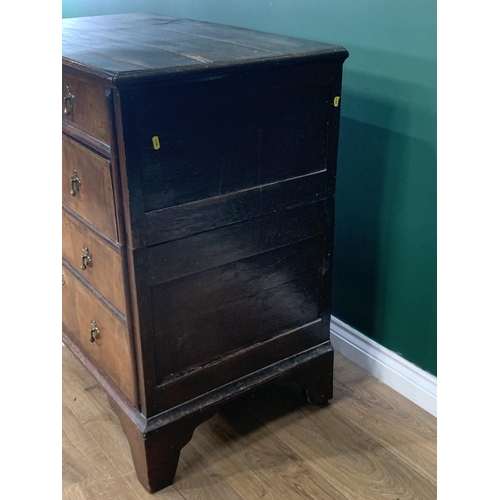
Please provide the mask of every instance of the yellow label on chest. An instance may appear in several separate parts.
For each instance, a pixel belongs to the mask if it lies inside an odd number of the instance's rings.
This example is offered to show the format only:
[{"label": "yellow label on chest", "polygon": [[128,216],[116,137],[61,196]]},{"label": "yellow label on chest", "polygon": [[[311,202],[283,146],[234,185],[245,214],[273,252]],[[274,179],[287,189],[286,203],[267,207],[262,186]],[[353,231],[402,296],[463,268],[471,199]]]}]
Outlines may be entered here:
[{"label": "yellow label on chest", "polygon": [[159,138],[158,136],[154,136],[153,138],[152,136],[152,141],[154,149],[156,150],[160,149],[160,143]]}]

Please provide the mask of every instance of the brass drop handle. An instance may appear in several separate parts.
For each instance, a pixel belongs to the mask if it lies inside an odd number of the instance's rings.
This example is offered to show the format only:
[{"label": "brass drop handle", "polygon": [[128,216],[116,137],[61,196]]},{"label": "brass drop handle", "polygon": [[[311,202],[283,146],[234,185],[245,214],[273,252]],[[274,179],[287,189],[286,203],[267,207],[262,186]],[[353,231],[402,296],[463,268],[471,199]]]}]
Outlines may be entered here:
[{"label": "brass drop handle", "polygon": [[70,91],[69,86],[66,86],[66,93],[64,97],[63,98],[64,107],[63,111],[66,116],[68,116],[72,113],[73,109],[74,101],[74,96]]},{"label": "brass drop handle", "polygon": [[79,192],[81,185],[81,181],[78,176],[76,169],[74,169],[70,180],[70,184],[71,188],[70,193],[72,197],[76,196],[77,192]]},{"label": "brass drop handle", "polygon": [[90,324],[90,342],[93,343],[100,337],[100,333],[95,320],[92,320]]},{"label": "brass drop handle", "polygon": [[83,247],[82,249],[81,262],[81,270],[86,270],[89,265],[92,261],[89,251],[88,247]]}]

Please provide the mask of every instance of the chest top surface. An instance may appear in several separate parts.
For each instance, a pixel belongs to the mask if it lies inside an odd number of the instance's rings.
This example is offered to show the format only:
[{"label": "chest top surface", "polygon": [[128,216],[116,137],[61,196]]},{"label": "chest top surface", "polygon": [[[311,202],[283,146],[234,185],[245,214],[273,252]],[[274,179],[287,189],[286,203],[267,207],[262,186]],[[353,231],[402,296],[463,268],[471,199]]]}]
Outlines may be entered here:
[{"label": "chest top surface", "polygon": [[326,55],[344,60],[348,53],[343,47],[223,25],[186,19],[179,19],[157,14],[138,13],[64,19],[62,23],[62,53],[64,66],[99,76],[115,82],[145,75],[169,73],[220,67],[237,64],[254,63],[314,55]]}]

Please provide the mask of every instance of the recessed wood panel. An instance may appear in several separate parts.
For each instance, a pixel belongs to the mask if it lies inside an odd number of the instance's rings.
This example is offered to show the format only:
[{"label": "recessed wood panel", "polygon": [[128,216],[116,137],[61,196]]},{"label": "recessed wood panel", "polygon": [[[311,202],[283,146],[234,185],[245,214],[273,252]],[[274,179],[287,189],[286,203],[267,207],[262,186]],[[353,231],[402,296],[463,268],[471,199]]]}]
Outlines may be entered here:
[{"label": "recessed wood panel", "polygon": [[146,212],[214,197],[323,170],[326,166],[328,86],[311,84],[303,86],[304,75],[298,69],[273,76],[275,80],[283,80],[274,92],[262,88],[255,94],[254,80],[244,78],[240,75],[227,76],[219,80],[159,86],[146,93],[123,92],[122,99],[128,168],[141,170],[143,202]]},{"label": "recessed wood panel", "polygon": [[320,235],[297,243],[172,281],[151,288],[152,299],[153,329],[158,384],[171,376],[222,357],[234,351],[265,340],[313,321],[320,317],[319,304],[321,273],[321,247],[323,240]]}]

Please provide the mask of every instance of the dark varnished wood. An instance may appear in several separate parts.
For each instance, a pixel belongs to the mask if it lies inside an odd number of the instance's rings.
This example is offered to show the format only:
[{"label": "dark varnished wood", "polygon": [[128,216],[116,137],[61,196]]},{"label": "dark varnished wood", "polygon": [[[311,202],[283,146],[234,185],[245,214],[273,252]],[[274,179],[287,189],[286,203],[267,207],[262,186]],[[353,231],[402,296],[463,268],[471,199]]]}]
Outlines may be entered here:
[{"label": "dark varnished wood", "polygon": [[[153,88],[146,94],[122,92],[122,102],[124,107],[126,152],[129,169],[142,169],[143,201],[146,212],[222,195],[323,170],[325,166],[326,132],[325,118],[328,106],[328,86],[303,88],[285,91],[283,87],[291,75],[285,72],[279,79],[282,83],[273,93],[267,87],[264,93],[255,95],[254,81],[236,76],[219,80],[174,86]],[[151,141],[154,136],[159,138],[160,148],[155,150]],[[231,101],[230,89],[235,95]],[[233,87],[241,87],[236,93]],[[269,82],[268,75],[262,75]]]},{"label": "dark varnished wood", "polygon": [[[285,247],[157,286],[152,288],[153,331],[157,371],[157,381],[161,383],[170,377],[204,364],[313,321],[319,317],[320,273],[319,251],[321,240],[313,239],[298,244]],[[177,331],[184,331],[182,336],[170,335]]]},{"label": "dark varnished wood", "polygon": [[[87,148],[78,142],[63,134],[62,139],[62,198],[63,204],[70,208],[109,237],[116,241],[118,240],[117,223],[110,167],[110,161]],[[75,197],[71,195],[71,178],[75,168],[81,182],[81,186]]]},{"label": "dark varnished wood", "polygon": [[150,212],[145,215],[145,242],[149,246],[222,227],[283,210],[306,205],[326,198],[328,187],[326,170],[302,176],[266,184],[229,194],[218,196],[208,199]]},{"label": "dark varnished wood", "polygon": [[[161,26],[162,31],[172,31],[186,34],[204,39],[228,43],[243,47],[252,48],[260,56],[262,51],[271,54],[281,55],[292,54],[296,54],[306,50],[309,54],[312,50],[331,50],[331,45],[278,35],[250,30],[232,26],[222,26],[211,23],[187,19],[175,19],[175,22],[164,22]],[[253,57],[257,54],[254,52]]]},{"label": "dark varnished wood", "polygon": [[[313,360],[306,363],[283,380],[286,384],[292,382],[297,384],[303,391],[310,403],[319,406],[325,406],[333,397],[333,379],[334,357],[333,351],[327,351],[322,354]],[[310,365],[314,365],[313,369]]]},{"label": "dark varnished wood", "polygon": [[[158,84],[148,87],[148,92],[126,89],[120,92],[124,148],[123,155],[126,159],[131,220],[132,243],[135,247],[157,243],[172,236],[162,227],[168,219],[169,228],[179,219],[161,210],[170,207],[178,207],[177,214],[184,210],[192,216],[192,203],[200,201],[198,214],[206,214],[205,207],[217,212],[217,203],[222,203],[216,217],[248,218],[286,207],[286,196],[290,206],[324,198],[326,182],[319,186],[319,179],[307,178],[313,173],[326,172],[327,126],[326,119],[329,103],[329,84],[338,72],[338,68],[307,63],[303,67],[283,68],[270,67],[262,70],[262,78],[255,79],[255,72],[246,71],[242,74],[223,74],[213,79],[175,85]],[[161,146],[156,150],[151,140],[157,136]],[[229,198],[233,193],[242,193],[238,198]],[[290,181],[281,188],[280,181]]]},{"label": "dark varnished wood", "polygon": [[189,275],[194,274],[269,251],[273,249],[285,246],[322,234],[325,222],[323,202],[287,211],[283,211],[205,232],[147,248],[149,283],[153,286]]},{"label": "dark varnished wood", "polygon": [[207,393],[236,379],[244,378],[254,371],[259,370],[292,356],[312,348],[323,342],[329,342],[328,338],[323,335],[320,319],[298,328],[286,331],[268,340],[251,345],[236,352],[225,356],[213,362],[183,374],[156,387],[154,405],[149,407],[153,413],[169,409],[191,400],[201,394]]},{"label": "dark varnished wood", "polygon": [[63,57],[68,67],[118,81],[151,76],[160,76],[168,72],[177,72],[202,67],[218,67],[229,63],[233,65],[238,62],[254,63],[271,59],[280,59],[326,53],[342,61],[347,56],[344,48],[337,46],[209,23],[195,22],[191,20],[170,18],[161,14],[132,14],[70,19],[63,19]]},{"label": "dark varnished wood", "polygon": [[153,493],[168,486],[173,483],[180,455],[181,450],[190,440],[196,427],[215,414],[215,408],[203,409],[187,415],[183,415],[179,418],[153,429],[140,428],[136,425],[115,401],[112,397],[108,397],[110,404],[118,416],[124,432],[128,439],[137,476],[140,482],[148,492]]},{"label": "dark varnished wood", "polygon": [[[144,204],[142,195],[141,174],[140,169],[130,170],[127,171],[126,167],[128,160],[126,156],[123,130],[124,119],[122,114],[121,91],[115,90],[113,94],[114,114],[116,118],[115,122],[116,142],[116,153],[120,174],[116,178],[119,185],[122,203],[123,223],[126,234],[126,241],[127,247],[135,249],[144,246],[145,232]],[[132,275],[133,264],[130,258],[129,271]]]},{"label": "dark varnished wood", "polygon": [[[181,448],[188,442],[196,426],[215,412],[218,406],[259,386],[280,380],[299,383],[313,403],[322,405],[331,397],[333,352],[329,340],[335,178],[342,67],[347,51],[339,47],[207,23],[150,14],[135,14],[64,20],[63,25],[63,76],[81,96],[79,118],[63,119],[63,203],[64,215],[63,272],[65,276],[63,327],[65,342],[105,387],[130,443],[138,478],[149,492],[172,483]],[[88,313],[99,316],[107,334],[94,344],[89,343]],[[86,243],[96,264],[87,272],[78,270],[81,246]],[[69,196],[69,179],[75,167],[83,184],[76,197]],[[106,266],[105,279],[97,274],[97,263]]]}]

